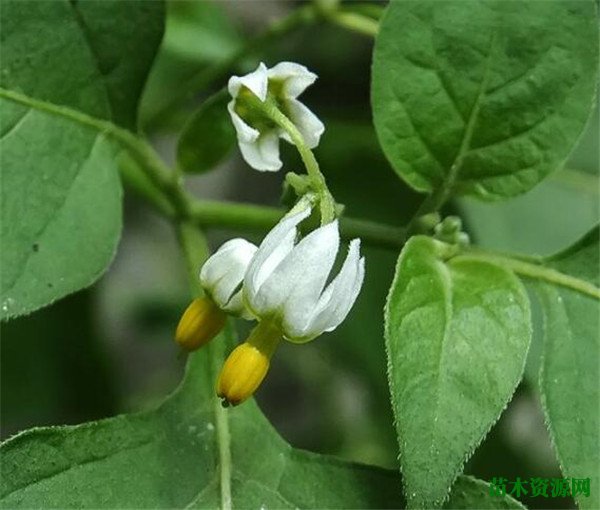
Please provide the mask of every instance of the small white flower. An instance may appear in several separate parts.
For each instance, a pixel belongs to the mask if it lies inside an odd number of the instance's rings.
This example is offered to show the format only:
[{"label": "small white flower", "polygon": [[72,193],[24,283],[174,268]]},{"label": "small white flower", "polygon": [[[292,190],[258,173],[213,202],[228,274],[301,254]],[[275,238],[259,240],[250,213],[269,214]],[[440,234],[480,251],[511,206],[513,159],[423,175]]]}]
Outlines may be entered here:
[{"label": "small white flower", "polygon": [[243,304],[241,294],[241,289],[244,275],[250,262],[258,249],[255,245],[241,238],[237,238],[224,243],[204,264],[200,272],[200,282],[204,290],[219,308],[233,314],[240,315],[246,318],[251,318]]},{"label": "small white flower", "polygon": [[314,230],[296,244],[297,225],[311,213],[308,208],[299,213],[285,218],[266,236],[248,267],[244,279],[244,299],[248,308],[258,320],[273,321],[281,330],[284,337],[294,342],[305,342],[334,329],[345,319],[356,299],[364,278],[364,259],[359,255],[360,239],[351,240],[347,257],[340,271],[333,281],[325,288],[328,277],[334,263],[339,247],[339,234],[337,220]]},{"label": "small white flower", "polygon": [[236,105],[243,86],[264,102],[268,93],[272,94],[283,112],[297,127],[309,148],[316,147],[325,128],[322,122],[305,105],[296,99],[302,92],[316,80],[317,76],[302,65],[290,62],[282,62],[269,69],[262,62],[254,72],[241,77],[235,76],[231,77],[228,83],[228,90],[233,99],[228,104],[228,110],[237,133],[239,146],[245,160],[251,167],[261,171],[277,171],[283,166],[279,156],[279,137],[291,143],[289,135],[273,123],[265,119],[259,123],[253,123],[251,118],[243,119]]}]

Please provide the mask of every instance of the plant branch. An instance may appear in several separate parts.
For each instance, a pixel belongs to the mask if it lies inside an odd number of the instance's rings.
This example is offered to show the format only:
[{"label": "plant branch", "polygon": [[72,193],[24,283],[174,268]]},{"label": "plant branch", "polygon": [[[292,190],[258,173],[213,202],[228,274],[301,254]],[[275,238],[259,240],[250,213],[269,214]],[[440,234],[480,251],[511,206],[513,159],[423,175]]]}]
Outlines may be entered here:
[{"label": "plant branch", "polygon": [[526,277],[547,282],[551,284],[564,287],[581,293],[596,299],[600,300],[600,289],[591,283],[556,270],[539,263],[528,262],[524,260],[478,249],[471,249],[467,254],[455,256],[453,260],[480,260],[492,263]]},{"label": "plant branch", "polygon": [[[78,111],[31,98],[22,94],[4,89],[0,89],[0,97],[16,102],[25,106],[68,119],[92,129],[118,142],[132,158],[120,157],[120,168],[125,181],[141,196],[161,213],[172,219],[181,218],[188,218],[201,226],[215,226],[239,229],[243,231],[251,230],[268,231],[283,217],[285,211],[281,209],[251,205],[196,200],[183,190],[180,181],[162,161],[150,144],[133,134],[107,121],[95,118]],[[398,248],[402,246],[404,231],[398,228],[358,219],[341,218],[341,231],[344,238],[360,237],[367,243],[386,248]]]},{"label": "plant branch", "polygon": [[330,222],[335,218],[335,202],[327,186],[325,178],[320,170],[319,165],[313,153],[307,145],[303,136],[295,125],[286,115],[281,112],[276,103],[272,98],[268,97],[266,101],[262,101],[253,94],[249,94],[245,97],[245,101],[252,107],[261,112],[274,122],[288,134],[298,151],[305,166],[313,188],[319,198],[322,224]]},{"label": "plant branch", "polygon": [[374,37],[377,35],[379,28],[379,22],[373,19],[356,12],[351,12],[340,10],[335,10],[326,16],[326,19],[337,25],[350,30],[367,36]]},{"label": "plant branch", "polygon": [[349,2],[350,3],[341,4],[338,9],[343,12],[349,12],[359,14],[370,18],[375,21],[381,20],[386,7],[385,3],[376,4],[378,3],[371,3]]},{"label": "plant branch", "polygon": [[[251,204],[232,203],[217,201],[196,200],[191,203],[191,217],[194,222],[203,227],[221,227],[244,231],[266,232],[274,227],[286,213],[285,209]],[[358,237],[367,244],[384,248],[398,249],[402,247],[404,236],[404,229],[366,220],[341,217],[340,222],[341,237],[347,240]]]},{"label": "plant branch", "polygon": [[131,157],[144,171],[149,180],[167,196],[176,214],[183,217],[188,216],[189,199],[184,193],[176,176],[163,162],[148,142],[125,129],[119,127],[111,122],[90,116],[82,112],[66,107],[33,98],[17,92],[0,88],[0,97],[39,111],[52,115],[68,119],[81,125],[95,130],[100,134],[112,139],[128,151]]},{"label": "plant branch", "polygon": [[[198,226],[179,218],[176,222],[177,235],[181,250],[184,257],[190,286],[193,297],[198,297],[202,295],[203,291],[197,275],[198,269],[208,257],[209,252],[205,237]],[[231,455],[231,439],[226,411],[221,407],[219,399],[215,395],[212,400],[216,424],[216,439],[219,458],[219,466],[221,510],[232,510],[231,481],[232,460]],[[210,369],[214,375],[218,374],[223,358],[223,354],[221,345],[213,341],[201,351],[192,354],[192,356],[207,356]]]}]

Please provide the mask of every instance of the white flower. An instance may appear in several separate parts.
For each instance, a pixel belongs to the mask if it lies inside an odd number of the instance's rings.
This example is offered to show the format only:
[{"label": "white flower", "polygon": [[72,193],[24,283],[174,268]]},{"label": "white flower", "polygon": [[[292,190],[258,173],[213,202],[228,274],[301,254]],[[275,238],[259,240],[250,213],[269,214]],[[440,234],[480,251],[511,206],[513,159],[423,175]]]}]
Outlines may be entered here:
[{"label": "white flower", "polygon": [[257,123],[249,116],[242,118],[237,103],[243,86],[264,102],[269,92],[273,95],[282,111],[295,125],[302,135],[308,147],[313,148],[317,146],[325,128],[322,122],[305,105],[296,99],[302,92],[316,80],[317,76],[302,65],[290,62],[282,62],[269,69],[262,62],[254,72],[241,77],[235,76],[231,77],[228,83],[228,90],[233,99],[228,104],[228,110],[237,133],[239,146],[245,160],[251,167],[261,171],[277,171],[283,166],[279,156],[279,137],[291,143],[289,135],[271,121],[264,119]]},{"label": "white flower", "polygon": [[258,249],[255,245],[241,238],[236,238],[225,243],[205,262],[200,272],[200,283],[205,291],[218,307],[230,313],[251,318],[243,304],[241,296],[241,289],[244,275],[250,262]]},{"label": "white flower", "polygon": [[299,213],[285,218],[266,236],[248,267],[244,280],[244,299],[249,309],[258,320],[273,321],[281,330],[284,337],[294,342],[305,342],[337,327],[348,314],[361,288],[364,276],[364,259],[359,255],[360,241],[355,238],[350,244],[348,254],[340,271],[333,281],[325,288],[328,277],[334,263],[339,247],[338,222],[334,221],[313,231],[296,244],[297,231],[296,226],[311,213],[307,209]]}]

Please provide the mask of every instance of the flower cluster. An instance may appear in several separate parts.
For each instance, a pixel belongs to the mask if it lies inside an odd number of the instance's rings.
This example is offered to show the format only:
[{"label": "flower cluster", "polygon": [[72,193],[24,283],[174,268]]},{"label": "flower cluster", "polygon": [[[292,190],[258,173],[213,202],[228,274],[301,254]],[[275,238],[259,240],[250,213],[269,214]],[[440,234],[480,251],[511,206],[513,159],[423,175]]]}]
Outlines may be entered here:
[{"label": "flower cluster", "polygon": [[305,67],[296,63],[282,62],[269,69],[262,62],[254,72],[241,77],[235,76],[231,77],[228,84],[228,90],[232,98],[228,105],[228,110],[237,133],[238,143],[244,159],[250,166],[259,171],[278,171],[283,166],[279,156],[279,137],[291,143],[290,136],[270,118],[261,112],[251,108],[248,102],[249,96],[254,96],[262,102],[270,101],[289,118],[299,131],[308,147],[312,149],[317,146],[325,128],[316,115],[296,98],[316,80],[317,76]]},{"label": "flower cluster", "polygon": [[[217,383],[217,393],[226,405],[237,405],[251,396],[265,377],[272,357],[282,339],[296,343],[308,342],[325,332],[333,331],[345,318],[356,300],[364,278],[364,260],[360,255],[360,242],[357,238],[350,242],[347,255],[337,276],[327,283],[339,249],[340,239],[338,222],[334,219],[333,202],[327,202],[331,207],[321,209],[321,225],[303,237],[299,236],[298,225],[312,214],[312,201],[305,198],[266,235],[259,247],[243,239],[234,239],[226,243],[205,262],[200,273],[200,280],[205,296],[194,300],[185,311],[176,330],[175,339],[184,350],[191,351],[203,346],[221,331],[229,314],[258,322],[246,341],[235,348],[226,360]],[[262,62],[255,71],[242,77],[234,76],[229,80],[228,88],[233,100],[227,106],[237,133],[241,153],[250,166],[261,171],[277,171],[283,166],[279,156],[279,137],[293,143],[306,152],[317,145],[324,130],[323,123],[296,98],[315,81],[316,75],[299,64],[283,62],[269,69]],[[328,199],[332,199],[315,161],[311,178],[317,180],[315,189]]]},{"label": "flower cluster", "polygon": [[200,273],[200,282],[207,296],[194,300],[183,315],[176,332],[176,341],[186,350],[196,349],[212,339],[224,326],[227,313],[259,322],[248,339],[234,350],[226,362],[217,385],[217,394],[227,402],[235,405],[246,399],[255,391],[267,372],[270,359],[282,338],[295,343],[304,343],[336,328],[348,314],[361,288],[364,276],[364,260],[359,254],[360,242],[357,238],[350,242],[347,256],[337,276],[327,285],[327,281],[339,249],[340,239],[337,221],[321,226],[298,241],[298,225],[311,214],[311,208],[284,217],[266,236],[259,247],[242,239],[235,239],[226,243],[206,261]]}]

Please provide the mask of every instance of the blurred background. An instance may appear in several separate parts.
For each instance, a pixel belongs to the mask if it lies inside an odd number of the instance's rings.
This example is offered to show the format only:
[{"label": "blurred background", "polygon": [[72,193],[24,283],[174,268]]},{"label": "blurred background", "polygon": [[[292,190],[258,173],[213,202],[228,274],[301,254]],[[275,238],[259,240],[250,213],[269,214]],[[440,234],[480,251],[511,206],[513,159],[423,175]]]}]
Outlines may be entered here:
[{"label": "blurred background", "polygon": [[[182,378],[183,363],[172,340],[175,325],[190,300],[182,262],[171,227],[138,198],[126,193],[123,237],[113,264],[97,284],[28,316],[2,325],[1,422],[3,438],[33,426],[77,423],[157,406]],[[256,396],[260,406],[278,430],[293,446],[395,469],[397,449],[388,396],[381,310],[392,278],[397,252],[364,247],[367,263],[365,286],[351,314],[340,328],[303,347],[285,343],[275,357],[270,374]],[[327,128],[316,154],[336,199],[346,205],[346,215],[403,226],[422,200],[393,173],[379,148],[370,120],[369,91],[372,39],[331,25],[321,24],[301,29],[242,61],[236,72],[252,71],[261,60],[270,66],[284,59],[302,63],[320,76],[316,84],[303,95],[304,102],[324,120]],[[167,162],[174,164],[177,135],[186,119],[205,97],[226,84],[225,78],[184,107],[160,116],[156,114],[185,78],[230,57],[244,42],[299,5],[295,2],[253,0],[233,2],[180,1],[169,3],[166,35],[142,101],[141,125]],[[490,204],[464,198],[451,203],[446,212],[461,215],[474,241],[488,247],[534,254],[549,254],[575,241],[599,221],[598,110],[565,167],[529,193],[502,203]],[[488,480],[493,477],[520,478],[560,476],[545,428],[537,394],[539,337],[534,339],[524,381],[500,420],[470,460],[465,471]],[[279,205],[284,172],[259,175],[248,167],[234,148],[229,159],[208,173],[189,177],[189,188],[197,197]],[[530,508],[570,508],[572,500],[523,499]],[[299,160],[289,146],[282,149],[285,170],[303,172]],[[212,249],[239,232],[212,230],[208,232]],[[238,323],[241,336],[247,332],[248,324]],[[539,326],[540,316],[534,305],[534,319]],[[260,242],[260,233],[249,238]]]}]

